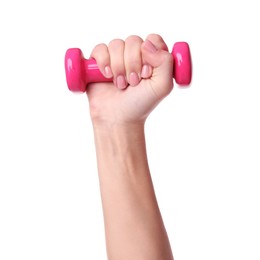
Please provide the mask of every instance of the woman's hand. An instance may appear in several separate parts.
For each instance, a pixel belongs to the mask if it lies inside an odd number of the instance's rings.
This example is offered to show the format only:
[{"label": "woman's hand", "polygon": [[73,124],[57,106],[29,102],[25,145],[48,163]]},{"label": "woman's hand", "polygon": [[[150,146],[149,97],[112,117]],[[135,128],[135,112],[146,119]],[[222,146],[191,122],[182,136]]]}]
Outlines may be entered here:
[{"label": "woman's hand", "polygon": [[101,72],[108,78],[113,78],[113,83],[92,83],[87,86],[87,93],[89,101],[91,117],[94,125],[104,125],[109,126],[113,125],[142,124],[153,109],[160,101],[170,93],[173,87],[173,60],[164,41],[161,36],[154,34],[150,34],[144,42],[139,36],[129,36],[125,41],[118,39],[112,40],[108,45],[100,44],[95,47],[92,52],[91,57],[95,59]]}]

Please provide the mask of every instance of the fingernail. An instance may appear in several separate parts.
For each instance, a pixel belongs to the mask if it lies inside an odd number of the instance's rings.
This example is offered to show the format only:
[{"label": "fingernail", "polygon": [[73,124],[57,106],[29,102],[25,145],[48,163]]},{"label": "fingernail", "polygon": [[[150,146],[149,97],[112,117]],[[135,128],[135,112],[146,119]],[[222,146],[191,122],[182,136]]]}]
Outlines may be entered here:
[{"label": "fingernail", "polygon": [[149,78],[150,77],[152,73],[151,72],[151,66],[149,65],[145,65],[147,64],[143,65],[141,73],[141,77],[144,78]]},{"label": "fingernail", "polygon": [[124,76],[123,75],[119,75],[116,80],[116,84],[119,89],[123,89],[127,87],[127,84]]},{"label": "fingernail", "polygon": [[157,52],[157,48],[155,46],[151,41],[147,40],[145,40],[144,44],[144,48],[148,51],[152,53],[153,53]]},{"label": "fingernail", "polygon": [[131,86],[135,86],[139,84],[140,78],[136,72],[131,72],[129,76],[129,83]]},{"label": "fingernail", "polygon": [[110,78],[113,76],[111,68],[108,66],[107,65],[104,69],[105,73],[105,77]]}]

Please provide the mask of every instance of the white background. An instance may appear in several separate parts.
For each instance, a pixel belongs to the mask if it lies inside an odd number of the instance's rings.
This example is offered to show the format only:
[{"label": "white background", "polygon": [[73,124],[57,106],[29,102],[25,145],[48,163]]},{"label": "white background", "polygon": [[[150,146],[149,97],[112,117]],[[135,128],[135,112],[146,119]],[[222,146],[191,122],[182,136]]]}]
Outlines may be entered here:
[{"label": "white background", "polygon": [[191,88],[183,89],[176,86],[171,94],[152,113],[146,124],[147,146],[151,170],[158,199],[176,260],[231,260],[260,260],[260,180],[260,128],[259,123],[260,101],[260,70],[259,4],[257,0],[237,1],[176,0],[144,1],[90,1],[86,0],[60,1],[1,0],[0,6],[0,260],[63,259],[106,259],[102,213],[99,192],[94,145],[86,95],[73,94],[67,90],[64,69],[64,55],[67,48],[80,47],[87,58],[95,45],[102,42],[107,43],[114,38],[125,39],[128,35],[137,34],[144,38],[150,33],[162,34],[170,49],[175,41],[188,41],[192,52],[194,72]]}]

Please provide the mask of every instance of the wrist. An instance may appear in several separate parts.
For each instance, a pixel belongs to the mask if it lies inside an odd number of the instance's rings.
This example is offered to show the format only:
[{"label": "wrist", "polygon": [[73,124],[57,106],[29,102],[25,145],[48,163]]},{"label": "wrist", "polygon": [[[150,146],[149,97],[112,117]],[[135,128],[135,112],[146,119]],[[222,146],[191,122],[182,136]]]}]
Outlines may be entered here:
[{"label": "wrist", "polygon": [[110,124],[106,125],[102,124],[94,125],[94,131],[96,150],[98,158],[102,163],[111,161],[116,162],[124,162],[125,165],[135,164],[139,161],[143,162],[146,161],[146,150],[144,128],[144,124],[134,124]]},{"label": "wrist", "polygon": [[125,135],[130,138],[135,136],[142,135],[143,135],[145,122],[144,121],[130,122],[125,122],[119,121],[121,122],[98,121],[94,121],[92,120],[93,129],[95,135],[100,135],[106,137],[113,138],[113,136],[118,136]]}]

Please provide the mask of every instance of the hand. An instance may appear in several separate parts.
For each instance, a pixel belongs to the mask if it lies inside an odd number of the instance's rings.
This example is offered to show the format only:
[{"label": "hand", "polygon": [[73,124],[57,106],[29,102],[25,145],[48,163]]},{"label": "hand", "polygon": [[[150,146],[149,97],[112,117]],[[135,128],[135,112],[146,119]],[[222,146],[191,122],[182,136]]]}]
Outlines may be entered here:
[{"label": "hand", "polygon": [[172,76],[173,68],[173,60],[164,41],[161,36],[154,34],[150,34],[144,42],[139,36],[129,36],[125,41],[118,39],[112,40],[109,45],[101,44],[97,45],[92,51],[91,55],[96,61],[102,73],[108,78],[113,77],[113,83],[92,83],[87,86],[87,93],[89,100],[91,118],[94,124],[103,124],[107,125],[144,123],[147,117],[156,105],[165,97],[170,93],[173,87],[173,80]]}]

